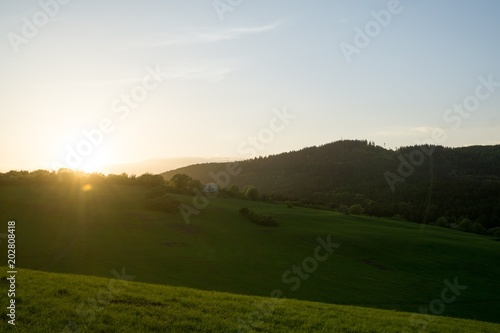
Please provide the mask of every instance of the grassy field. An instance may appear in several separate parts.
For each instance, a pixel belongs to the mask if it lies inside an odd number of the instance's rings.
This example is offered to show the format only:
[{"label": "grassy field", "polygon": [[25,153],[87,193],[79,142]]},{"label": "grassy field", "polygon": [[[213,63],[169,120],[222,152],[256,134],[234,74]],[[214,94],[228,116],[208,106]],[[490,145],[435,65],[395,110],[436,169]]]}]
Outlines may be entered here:
[{"label": "grassy field", "polygon": [[[473,333],[478,332],[487,333],[500,332],[500,325],[452,318],[418,316],[413,318],[409,313],[292,300],[274,299],[195,290],[184,288],[146,284],[111,278],[102,278],[41,272],[22,269],[18,273],[18,282],[16,326],[9,325],[5,319],[0,324],[1,332],[91,332],[96,333],[129,332],[285,332],[392,333]],[[3,289],[8,287],[4,275],[0,280]],[[0,297],[1,304],[7,303],[6,296],[3,292]],[[2,305],[2,317],[6,318],[6,310]],[[6,267],[0,267],[0,271],[6,271]]]},{"label": "grassy field", "polygon": [[[418,312],[420,308],[438,304],[447,281],[467,287],[440,311],[442,315],[500,323],[500,286],[497,281],[500,274],[500,243],[490,238],[430,226],[359,216],[348,216],[333,212],[229,199],[212,199],[209,206],[186,225],[180,214],[170,215],[143,210],[144,188],[123,186],[95,186],[91,189],[79,186],[44,185],[40,186],[0,186],[0,220],[6,232],[6,221],[16,220],[17,262],[18,267],[54,272],[88,275],[113,278],[112,269],[121,272],[124,267],[135,281],[247,295],[269,297],[273,291],[280,290],[287,299],[293,299],[413,312]],[[273,325],[283,325],[283,331],[300,323],[324,321],[327,315],[315,310],[303,318],[300,303],[289,301],[291,313],[284,310],[272,320]],[[277,228],[262,227],[252,224],[238,213],[240,207],[247,207],[260,214],[274,216],[279,224]],[[31,309],[29,292],[51,295],[55,291],[40,289],[30,291],[20,275],[20,317],[35,318],[21,312]],[[323,261],[313,260],[319,237],[325,242],[329,239],[340,245]],[[236,306],[236,296],[195,292],[191,295],[204,295],[231,299],[239,314],[247,312],[253,298]],[[127,310],[135,313],[135,319],[127,319],[124,330],[140,325],[141,312],[161,311],[145,306]],[[128,296],[134,299],[156,299],[155,291],[163,287],[149,286],[148,295],[140,295],[141,284]],[[213,318],[211,331],[220,326],[234,329],[234,318],[228,315],[227,320]],[[79,284],[67,279],[69,298],[76,301],[88,292],[69,289]],[[365,320],[357,324],[366,326],[338,332],[379,332]],[[170,325],[183,332],[179,324],[167,319],[170,312],[166,311],[158,325]],[[90,294],[103,280],[85,278]],[[203,305],[191,305],[196,308],[193,326],[203,314]],[[408,314],[387,313],[400,319],[400,327],[408,322]],[[120,317],[121,307],[128,304],[115,303],[108,309]],[[209,306],[210,311],[220,311],[223,318],[229,310],[214,304]],[[367,318],[378,313],[366,310],[352,309]],[[102,327],[116,319],[111,315],[100,319]],[[63,303],[61,311],[74,311],[72,302]],[[190,204],[192,197],[174,196],[180,200]],[[293,265],[304,267],[300,273],[293,273]],[[59,298],[51,296],[42,302],[57,302]],[[331,314],[348,308],[332,307]],[[6,255],[5,242],[1,242],[2,252]],[[307,303],[313,308],[327,306]],[[329,325],[345,325],[334,320]],[[57,280],[65,277],[46,275]],[[173,293],[184,291],[166,288]],[[324,257],[327,252],[322,250],[318,254]],[[448,332],[437,328],[434,332]]]}]

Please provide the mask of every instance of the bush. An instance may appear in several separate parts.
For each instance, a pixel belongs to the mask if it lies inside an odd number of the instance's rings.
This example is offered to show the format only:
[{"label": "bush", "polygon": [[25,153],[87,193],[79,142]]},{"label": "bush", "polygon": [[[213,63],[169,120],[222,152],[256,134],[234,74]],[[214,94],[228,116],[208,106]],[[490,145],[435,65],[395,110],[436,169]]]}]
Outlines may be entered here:
[{"label": "bush", "polygon": [[347,206],[343,205],[341,205],[338,210],[341,214],[342,213],[349,215],[349,208]]},{"label": "bush", "polygon": [[448,221],[445,217],[441,216],[443,217],[438,218],[435,223],[435,226],[444,227],[449,227]]},{"label": "bush", "polygon": [[460,230],[467,232],[471,232],[473,224],[471,220],[467,218],[463,218],[459,223],[459,226]]},{"label": "bush", "polygon": [[246,217],[253,223],[262,226],[277,227],[278,225],[274,217],[270,216],[259,215],[252,211],[247,208],[242,208],[240,209],[239,210],[240,214]]},{"label": "bush", "polygon": [[246,188],[244,192],[244,196],[248,199],[256,201],[259,197],[259,193],[257,189],[254,187],[250,186]]},{"label": "bush", "polygon": [[486,234],[487,232],[487,231],[480,223],[474,222],[471,228],[471,232],[477,234]]},{"label": "bush", "polygon": [[362,215],[364,213],[364,209],[360,204],[356,204],[349,207],[349,213],[351,214],[358,215]]},{"label": "bush", "polygon": [[496,237],[500,237],[500,227],[494,227],[496,228],[489,229],[488,232],[489,234],[494,236]]},{"label": "bush", "polygon": [[137,182],[147,187],[155,187],[165,185],[165,181],[162,175],[154,175],[149,173],[145,173],[137,178]]}]

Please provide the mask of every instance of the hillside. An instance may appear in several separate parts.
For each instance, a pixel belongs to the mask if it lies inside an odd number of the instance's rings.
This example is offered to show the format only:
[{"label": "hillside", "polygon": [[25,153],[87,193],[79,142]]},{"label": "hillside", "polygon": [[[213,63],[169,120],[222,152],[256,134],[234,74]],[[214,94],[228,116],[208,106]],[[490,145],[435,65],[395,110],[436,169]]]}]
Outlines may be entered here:
[{"label": "hillside", "polygon": [[390,217],[398,215],[407,220],[420,223],[433,223],[443,215],[451,223],[458,223],[460,218],[467,217],[488,229],[500,227],[500,146],[480,146],[457,148],[447,148],[439,146],[417,146],[400,148],[396,151],[388,150],[365,141],[340,141],[321,146],[307,148],[297,151],[239,162],[241,171],[238,175],[229,177],[230,182],[212,175],[226,171],[227,163],[198,164],[170,171],[162,174],[169,181],[176,173],[183,173],[203,182],[218,182],[224,187],[238,186],[240,190],[247,186],[255,186],[266,199],[292,200],[338,208],[360,203],[368,215]]},{"label": "hillside", "polygon": [[[134,333],[141,332],[249,332],[253,331],[285,333],[294,332],[380,333],[416,333],[420,331],[446,333],[489,333],[500,332],[500,325],[467,320],[425,316],[415,316],[405,313],[273,298],[253,297],[175,287],[139,283],[125,279],[118,279],[110,274],[109,278],[101,278],[77,275],[57,274],[21,269],[18,273],[18,286],[16,314],[16,327],[10,326],[4,318],[0,325],[2,332],[16,331],[33,333],[50,332]],[[1,292],[0,303],[7,304],[6,294]],[[3,289],[7,286],[4,274],[0,279]],[[2,307],[2,317],[6,318],[6,308]],[[7,267],[0,267],[3,272]]]},{"label": "hillside", "polygon": [[[106,182],[95,182],[92,177],[81,183],[66,183],[0,186],[0,221],[16,220],[18,267],[55,272],[110,277],[110,271],[125,268],[127,273],[136,277],[135,281],[258,296],[269,296],[271,291],[278,288],[284,290],[286,298],[414,312],[440,296],[446,280],[469,286],[453,303],[447,305],[444,315],[485,321],[498,322],[500,261],[500,243],[492,238],[437,227],[364,216],[347,215],[334,212],[243,200],[216,198],[186,225],[181,214],[167,214],[144,209],[144,198],[149,189],[136,185],[117,185]],[[319,243],[318,238],[340,244],[328,259],[319,263],[316,270],[303,279],[290,271],[313,255]],[[273,216],[280,225],[275,228],[266,228],[251,223],[237,212],[243,206],[260,214]],[[171,195],[178,200],[191,206],[193,196]],[[2,242],[2,253],[7,252]]]}]

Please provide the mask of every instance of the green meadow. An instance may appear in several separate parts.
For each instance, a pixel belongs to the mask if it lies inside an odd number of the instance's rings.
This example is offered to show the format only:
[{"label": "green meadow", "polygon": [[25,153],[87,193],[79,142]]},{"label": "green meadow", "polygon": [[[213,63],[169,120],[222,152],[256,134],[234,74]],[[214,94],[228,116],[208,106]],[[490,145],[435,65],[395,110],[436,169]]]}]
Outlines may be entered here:
[{"label": "green meadow", "polygon": [[[442,318],[443,316],[499,323],[500,293],[499,277],[500,243],[493,238],[431,226],[398,221],[267,203],[231,199],[215,198],[186,224],[181,214],[167,214],[144,209],[145,187],[102,184],[87,187],[57,184],[0,186],[0,219],[7,233],[6,221],[16,220],[16,263],[20,270],[18,276],[18,329],[27,332],[34,325],[49,326],[83,319],[74,311],[85,297],[93,297],[106,282],[117,277],[112,272],[133,276],[133,282],[108,304],[83,331],[118,332],[148,331],[168,327],[174,332],[204,331],[209,332],[238,331],[238,318],[246,318],[263,298],[278,295],[286,300],[279,303],[271,315],[265,315],[258,331],[289,332],[323,331],[328,332],[405,332],[418,332],[409,324],[412,313],[419,313],[419,307],[439,309],[441,317],[430,320],[426,332],[500,332],[500,326]],[[263,227],[251,223],[237,211],[243,207],[276,218],[279,227]],[[191,206],[193,196],[170,195]],[[442,293],[450,284],[460,286],[458,293]],[[331,253],[320,245],[326,242],[336,243]],[[4,240],[1,251],[7,253]],[[2,292],[2,303],[8,302]],[[66,273],[61,275],[38,272]]]},{"label": "green meadow", "polygon": [[[479,333],[500,332],[500,325],[468,320],[440,317],[412,316],[406,313],[303,301],[274,299],[184,288],[149,284],[118,280],[114,278],[101,278],[77,275],[57,274],[20,269],[18,273],[17,319],[15,328],[3,320],[0,324],[1,332],[91,332],[95,333],[150,332],[284,332],[393,333]],[[8,287],[3,275],[0,282],[3,288]],[[4,303],[7,297],[2,293],[0,300]],[[0,267],[3,272],[6,267]]]}]

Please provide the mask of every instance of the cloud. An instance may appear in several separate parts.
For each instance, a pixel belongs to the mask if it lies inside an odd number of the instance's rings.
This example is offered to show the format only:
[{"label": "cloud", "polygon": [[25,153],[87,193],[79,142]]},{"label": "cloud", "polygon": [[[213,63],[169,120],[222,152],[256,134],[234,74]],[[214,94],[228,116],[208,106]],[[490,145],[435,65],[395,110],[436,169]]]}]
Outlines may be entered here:
[{"label": "cloud", "polygon": [[440,128],[434,127],[427,127],[423,126],[421,127],[415,127],[410,129],[410,132],[413,134],[429,134],[438,129]]},{"label": "cloud", "polygon": [[279,26],[283,21],[278,21],[271,24],[252,27],[247,27],[231,28],[214,31],[210,31],[202,30],[193,32],[188,34],[184,34],[161,36],[154,40],[146,42],[134,43],[124,45],[119,49],[144,48],[151,48],[169,46],[177,46],[199,44],[213,43],[222,41],[238,39],[246,35],[257,34],[272,30]]},{"label": "cloud", "polygon": [[[194,80],[216,82],[223,80],[228,75],[233,72],[242,68],[241,64],[232,60],[207,60],[194,63],[190,62],[176,63],[165,66],[160,66],[162,73],[162,77],[167,80],[181,79],[186,80]],[[78,83],[79,86],[94,87],[103,87],[138,84],[141,83],[146,73],[145,72],[132,75],[121,74],[118,78],[108,80],[104,79],[92,81],[87,81]]]}]

